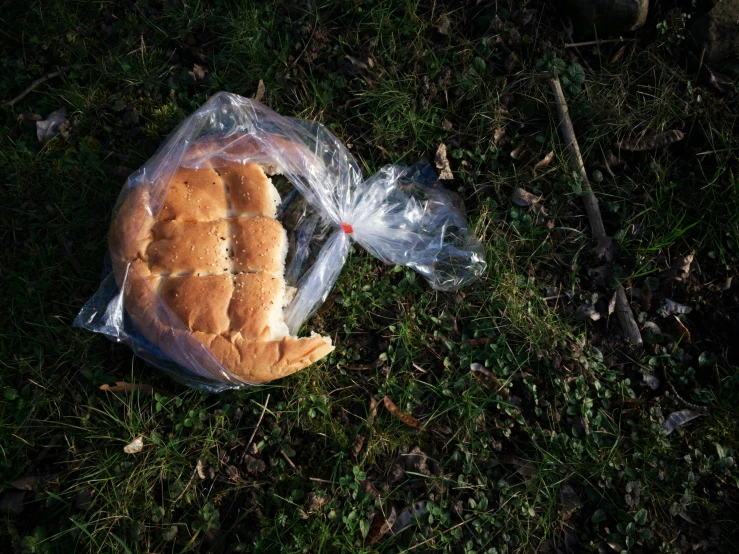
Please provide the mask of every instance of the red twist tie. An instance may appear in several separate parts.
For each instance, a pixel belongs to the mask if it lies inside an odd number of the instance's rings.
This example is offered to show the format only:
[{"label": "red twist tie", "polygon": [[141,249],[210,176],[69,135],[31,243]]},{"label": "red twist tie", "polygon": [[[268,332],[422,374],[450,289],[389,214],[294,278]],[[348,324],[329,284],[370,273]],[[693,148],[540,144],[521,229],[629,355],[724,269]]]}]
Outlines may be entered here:
[{"label": "red twist tie", "polygon": [[344,232],[344,233],[349,234],[353,233],[353,227],[349,224],[344,222],[340,222],[340,225]]}]

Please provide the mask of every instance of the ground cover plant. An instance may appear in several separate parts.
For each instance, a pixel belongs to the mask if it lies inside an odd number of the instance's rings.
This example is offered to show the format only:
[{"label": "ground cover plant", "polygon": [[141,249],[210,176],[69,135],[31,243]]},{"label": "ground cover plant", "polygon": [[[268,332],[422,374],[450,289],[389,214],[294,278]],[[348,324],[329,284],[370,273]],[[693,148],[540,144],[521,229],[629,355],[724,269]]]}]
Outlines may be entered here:
[{"label": "ground cover plant", "polygon": [[[642,29],[613,42],[575,46],[556,6],[541,2],[433,2],[374,0],[300,2],[52,1],[6,4],[0,14],[0,94],[6,103],[43,78],[26,96],[2,107],[0,162],[2,349],[0,360],[0,543],[6,552],[655,552],[736,551],[737,543],[739,401],[739,197],[737,73],[702,62],[685,26],[712,6],[712,2],[659,2]],[[479,282],[457,293],[436,293],[409,269],[384,265],[355,247],[331,296],[309,325],[338,344],[330,358],[280,382],[214,396],[186,389],[116,345],[70,325],[100,281],[112,206],[126,176],[149,158],[176,123],[219,90],[255,96],[282,114],[321,121],[349,146],[368,176],[385,164],[433,160],[443,142],[453,178],[444,184],[459,193],[486,248],[489,269]],[[581,205],[582,183],[568,165],[547,76],[558,70],[588,172],[615,247],[599,253]],[[628,346],[610,306],[618,283],[625,288],[645,345]],[[63,107],[55,125],[36,124]]]}]

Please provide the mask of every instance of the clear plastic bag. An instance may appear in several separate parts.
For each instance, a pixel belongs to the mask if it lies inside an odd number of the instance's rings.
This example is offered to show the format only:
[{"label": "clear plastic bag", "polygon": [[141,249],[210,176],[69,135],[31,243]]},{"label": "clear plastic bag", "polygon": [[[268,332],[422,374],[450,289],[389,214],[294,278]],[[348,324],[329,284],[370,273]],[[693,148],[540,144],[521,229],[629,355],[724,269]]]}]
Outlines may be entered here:
[{"label": "clear plastic bag", "polygon": [[[408,168],[390,164],[365,181],[354,158],[342,143],[321,124],[281,116],[258,102],[224,92],[216,94],[173,131],[157,153],[127,180],[117,204],[117,210],[131,192],[145,192],[149,201],[146,214],[155,216],[168,189],[173,167],[197,168],[216,159],[220,166],[253,162],[270,166],[289,181],[280,191],[282,199],[278,217],[289,234],[289,249],[285,275],[287,284],[298,288],[294,298],[283,312],[291,334],[296,334],[304,323],[327,298],[347,258],[353,240],[385,263],[409,266],[423,276],[435,290],[450,291],[465,286],[480,276],[486,267],[483,248],[466,223],[460,197],[443,189],[428,163]],[[106,335],[111,340],[129,345],[136,354],[188,385],[214,392],[249,384],[222,367],[201,343],[196,340],[159,297],[158,313],[178,346],[179,357],[172,359],[137,330],[124,308],[122,295],[107,263],[106,274],[97,293],[83,306],[73,325]],[[198,147],[214,137],[229,146],[217,149]],[[129,221],[135,235],[139,221]],[[233,148],[248,141],[249,148]]]}]

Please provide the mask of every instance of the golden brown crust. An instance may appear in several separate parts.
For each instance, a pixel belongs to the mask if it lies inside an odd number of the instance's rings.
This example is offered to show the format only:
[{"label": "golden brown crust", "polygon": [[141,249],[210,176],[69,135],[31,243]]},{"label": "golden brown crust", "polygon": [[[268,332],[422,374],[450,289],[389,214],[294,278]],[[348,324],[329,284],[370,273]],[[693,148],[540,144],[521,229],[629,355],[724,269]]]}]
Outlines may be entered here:
[{"label": "golden brown crust", "polygon": [[283,269],[287,237],[282,226],[277,220],[260,216],[255,217],[237,218],[231,220],[233,262],[235,271],[255,272],[262,271],[273,273],[280,273]]},{"label": "golden brown crust", "polygon": [[[275,220],[277,194],[261,167],[255,163],[235,165],[233,160],[254,157],[262,165],[268,162],[254,137],[236,134],[220,141],[211,137],[196,142],[183,154],[182,165],[155,181],[140,183],[128,191],[112,223],[109,241],[115,278],[123,292],[126,309],[138,330],[177,363],[203,375],[216,375],[223,368],[248,382],[261,383],[291,374],[322,358],[334,349],[329,338],[317,336],[302,338],[288,336],[282,313],[285,296],[283,267],[286,250],[286,235],[280,223]],[[277,138],[284,149],[291,144]]]}]

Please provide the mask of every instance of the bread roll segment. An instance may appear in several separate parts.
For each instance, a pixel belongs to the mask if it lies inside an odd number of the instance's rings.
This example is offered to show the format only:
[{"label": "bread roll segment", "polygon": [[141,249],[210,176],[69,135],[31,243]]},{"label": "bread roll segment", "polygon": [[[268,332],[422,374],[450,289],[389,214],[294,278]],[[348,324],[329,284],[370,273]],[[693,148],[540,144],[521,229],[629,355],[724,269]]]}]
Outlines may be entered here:
[{"label": "bread roll segment", "polygon": [[[304,338],[290,336],[282,310],[289,302],[284,279],[284,265],[287,252],[287,237],[283,226],[275,219],[280,199],[279,194],[264,171],[265,157],[256,140],[236,135],[220,139],[212,136],[197,141],[183,154],[183,164],[155,182],[142,182],[130,189],[112,223],[109,239],[114,274],[123,294],[125,307],[137,329],[174,361],[200,375],[208,374],[216,378],[222,368],[249,383],[262,383],[289,375],[324,357],[334,349],[329,338],[316,335]],[[261,163],[242,163],[256,158]],[[211,356],[199,352],[206,347]]]}]

